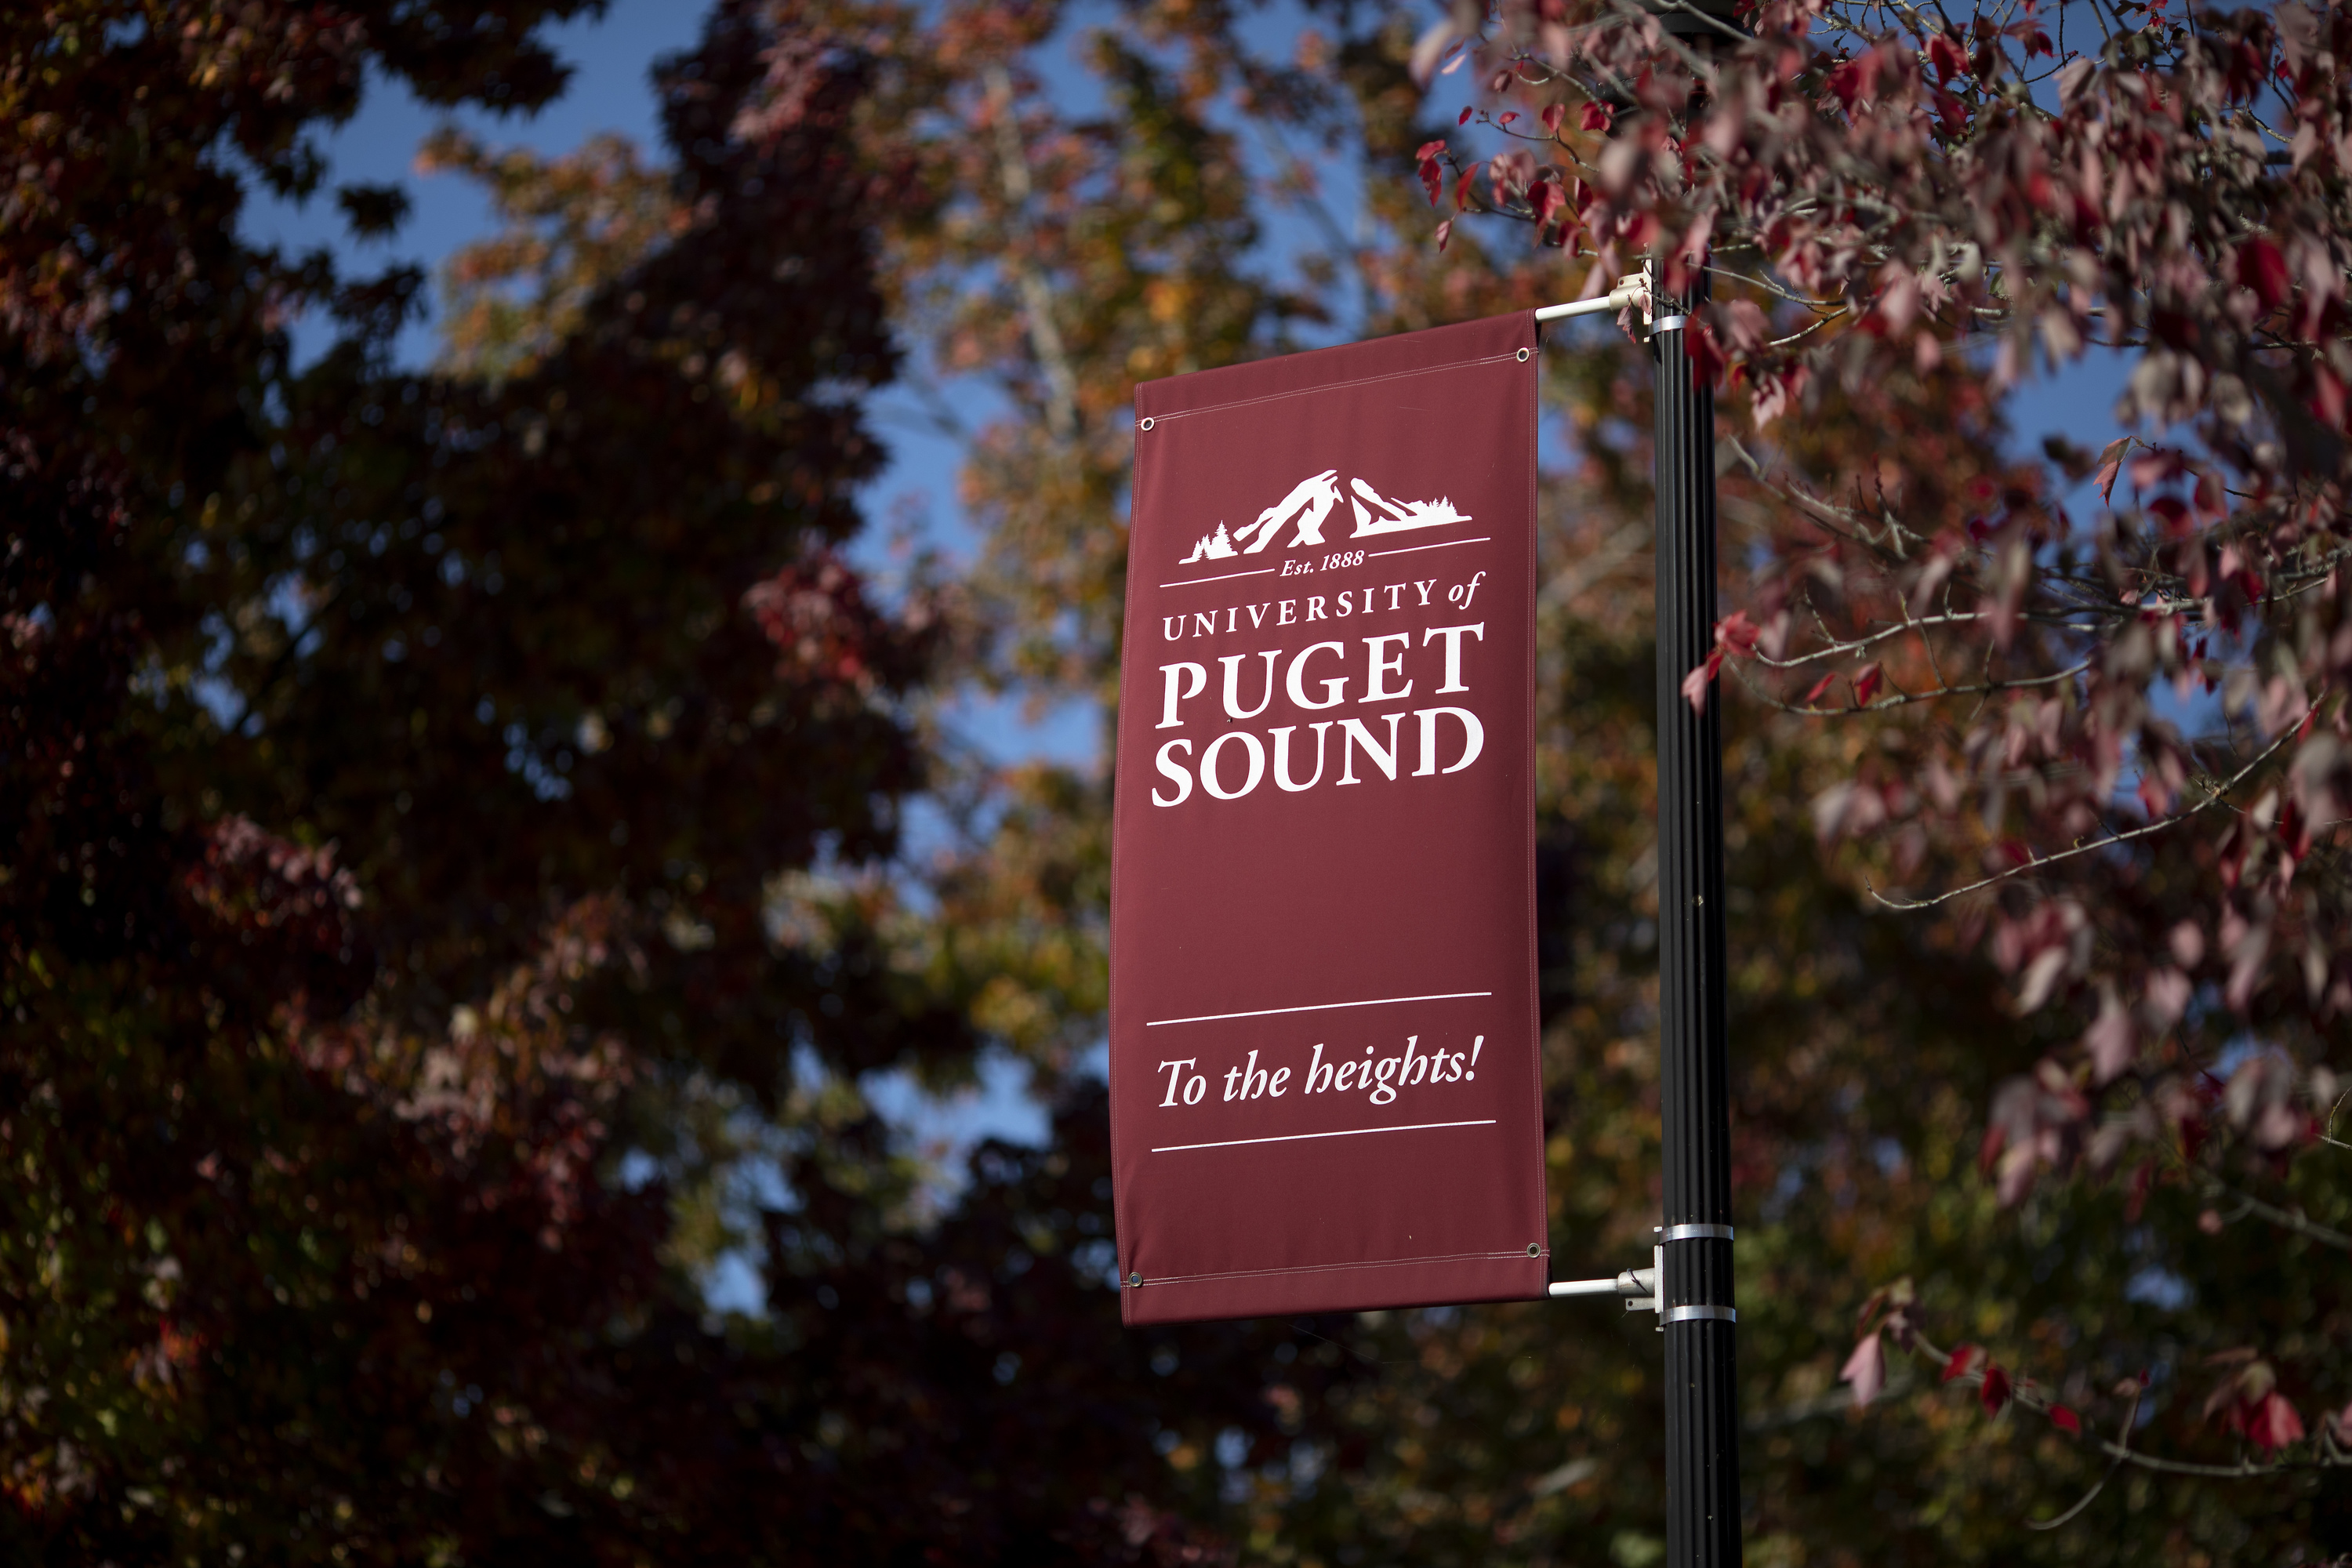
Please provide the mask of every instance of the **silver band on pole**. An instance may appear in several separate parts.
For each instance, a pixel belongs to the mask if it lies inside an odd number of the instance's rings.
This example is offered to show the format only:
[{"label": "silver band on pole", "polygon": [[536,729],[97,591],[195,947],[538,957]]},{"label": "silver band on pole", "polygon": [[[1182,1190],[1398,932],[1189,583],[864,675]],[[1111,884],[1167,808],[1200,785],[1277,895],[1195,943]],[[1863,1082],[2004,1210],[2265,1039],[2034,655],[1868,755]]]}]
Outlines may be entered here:
[{"label": "silver band on pole", "polygon": [[1668,1324],[1694,1321],[1718,1321],[1737,1323],[1737,1309],[1714,1305],[1680,1305],[1667,1308],[1664,1315],[1664,1321]]},{"label": "silver band on pole", "polygon": [[1681,1223],[1665,1227],[1663,1232],[1664,1239],[1668,1242],[1696,1239],[1718,1239],[1727,1241],[1735,1239],[1734,1227],[1728,1225],[1704,1223]]},{"label": "silver band on pole", "polygon": [[1691,318],[1686,314],[1676,314],[1658,318],[1652,325],[1653,333],[1686,329]]}]

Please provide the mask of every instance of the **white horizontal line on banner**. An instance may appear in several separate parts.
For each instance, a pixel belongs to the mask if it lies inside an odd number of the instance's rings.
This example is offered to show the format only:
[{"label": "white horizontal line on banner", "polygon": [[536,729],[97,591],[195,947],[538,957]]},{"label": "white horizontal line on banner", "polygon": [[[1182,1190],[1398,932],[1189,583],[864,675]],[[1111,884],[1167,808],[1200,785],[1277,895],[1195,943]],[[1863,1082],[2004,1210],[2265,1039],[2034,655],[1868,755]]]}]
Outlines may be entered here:
[{"label": "white horizontal line on banner", "polygon": [[1497,1124],[1496,1119],[1359,1129],[1245,1139],[1152,1148],[1151,1152],[1178,1152],[1378,1133],[1478,1126]]},{"label": "white horizontal line on banner", "polygon": [[1146,1027],[1347,1008],[1437,1000],[1491,997],[1491,991],[1469,992],[1359,1000],[1187,1017],[1146,1021]]},{"label": "white horizontal line on banner", "polygon": [[1187,580],[1160,584],[1162,589],[1229,580],[1254,575],[1273,574],[1276,568],[1265,568],[1197,579]]},{"label": "white horizontal line on banner", "polygon": [[1482,536],[1478,538],[1456,540],[1418,546],[1368,552],[1368,558],[1371,558],[1480,542],[1491,542],[1492,536]]}]

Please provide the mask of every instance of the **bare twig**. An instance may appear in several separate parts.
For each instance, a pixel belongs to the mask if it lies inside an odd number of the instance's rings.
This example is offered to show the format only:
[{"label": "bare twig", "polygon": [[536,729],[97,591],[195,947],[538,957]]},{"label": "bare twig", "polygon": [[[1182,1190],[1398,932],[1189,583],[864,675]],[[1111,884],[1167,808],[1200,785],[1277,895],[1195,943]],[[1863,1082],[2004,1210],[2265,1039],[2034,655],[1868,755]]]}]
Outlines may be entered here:
[{"label": "bare twig", "polygon": [[1538,603],[1547,605],[1562,605],[1570,603],[1648,544],[1654,532],[1650,524],[1643,522],[1622,525],[1586,555],[1545,584],[1538,595]]},{"label": "bare twig", "polygon": [[2241,1207],[2233,1219],[2250,1214],[2278,1226],[2336,1249],[2352,1252],[2352,1236],[2312,1221],[2303,1215],[2271,1205],[2234,1186],[2207,1170],[2186,1164],[2182,1167],[2200,1178],[2211,1191],[2237,1199]]},{"label": "bare twig", "polygon": [[2347,1142],[2333,1136],[2336,1117],[2341,1110],[2347,1100],[2352,1100],[2352,1090],[2347,1090],[2345,1094],[2339,1097],[2331,1107],[2323,1125],[2320,1134],[2320,1142],[2340,1148],[2352,1149],[2352,1142]]},{"label": "bare twig", "polygon": [[[2024,1521],[2029,1529],[2046,1531],[2058,1529],[2078,1517],[2102,1491],[2126,1460],[2119,1456],[2111,1459],[2107,1468],[2082,1499],[2060,1515],[2046,1521],[2028,1520]],[[2126,1447],[2145,1393],[2144,1385],[2135,1384],[2131,1405],[2119,1427],[2119,1436],[2122,1445]]]},{"label": "bare twig", "polygon": [[1906,706],[1968,695],[1985,696],[2009,690],[2057,683],[2075,677],[2090,668],[2088,661],[2048,675],[1989,680],[1981,683],[1958,686],[1943,685],[1916,693],[1897,691],[1864,705],[1837,708],[1790,703],[1771,696],[1748,679],[1740,664],[1727,661],[1726,667],[1731,669],[1745,689],[1769,706],[1796,716],[1841,718],[1876,713]]}]

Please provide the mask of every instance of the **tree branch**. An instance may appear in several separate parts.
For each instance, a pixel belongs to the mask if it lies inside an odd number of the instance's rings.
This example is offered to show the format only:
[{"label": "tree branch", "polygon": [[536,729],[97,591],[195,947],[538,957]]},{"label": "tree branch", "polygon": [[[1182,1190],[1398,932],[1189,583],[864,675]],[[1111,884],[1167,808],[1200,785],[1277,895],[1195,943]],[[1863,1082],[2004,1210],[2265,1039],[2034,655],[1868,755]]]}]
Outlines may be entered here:
[{"label": "tree branch", "polygon": [[[2099,1437],[2089,1439],[2117,1465],[2127,1463],[2153,1472],[2212,1479],[2251,1479],[2291,1472],[2352,1466],[2352,1455],[2337,1446],[2331,1433],[2323,1434],[2317,1457],[2311,1460],[2256,1462],[2246,1460],[2226,1466],[2168,1458],[2130,1448],[2127,1443]],[[2054,1405],[2032,1380],[2020,1377],[2011,1384],[2011,1401],[2047,1416]],[[1935,1363],[1948,1364],[1949,1355],[1914,1330],[1914,1351]],[[1948,1380],[1979,1387],[1986,1381],[1983,1370],[1973,1368]],[[2077,1510],[2037,1528],[2050,1529],[2068,1520],[2082,1505]],[[2133,1419],[2136,1415],[2141,1393],[2134,1393]]]},{"label": "tree branch", "polygon": [[[1057,444],[1067,447],[1077,435],[1077,382],[1053,314],[1051,289],[1027,247],[1008,248],[1009,261],[1023,300],[1032,346],[1047,383],[1047,427]],[[1032,236],[1027,209],[1033,194],[1032,175],[1014,112],[1013,87],[1003,65],[992,62],[982,72],[990,100],[1003,186],[1011,206],[1013,226],[1024,241]]]},{"label": "tree branch", "polygon": [[2194,817],[2223,801],[2228,794],[2249,777],[2297,731],[2290,726],[2236,773],[2218,786],[2210,796],[2189,809],[2127,831],[2036,858],[1928,899],[1916,900],[1886,897],[1865,880],[1871,897],[1889,908],[1907,912],[1925,910],[2020,875],[2116,845],[2148,836]]}]

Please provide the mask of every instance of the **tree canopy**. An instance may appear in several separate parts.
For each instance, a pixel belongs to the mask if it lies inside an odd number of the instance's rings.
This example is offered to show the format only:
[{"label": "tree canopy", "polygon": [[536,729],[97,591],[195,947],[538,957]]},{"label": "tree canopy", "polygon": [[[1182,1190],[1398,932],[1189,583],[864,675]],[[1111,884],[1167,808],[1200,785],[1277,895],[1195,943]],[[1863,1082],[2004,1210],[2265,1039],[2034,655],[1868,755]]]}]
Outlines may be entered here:
[{"label": "tree canopy", "polygon": [[[2352,983],[2345,505],[2349,18],[2336,6],[1685,5],[946,6],[720,0],[693,49],[652,64],[664,140],[546,158],[444,132],[424,160],[488,192],[503,227],[446,268],[437,363],[394,357],[432,281],[252,245],[236,222],[253,191],[332,198],[358,233],[398,225],[398,191],[332,185],[319,139],[388,79],[429,103],[528,113],[565,83],[540,34],[585,4],[157,5],[63,0],[1,20],[10,181],[0,231],[6,500],[0,1071],[0,1533],[28,1561],[1655,1563],[1662,1554],[1656,1341],[1646,1321],[1551,1302],[1122,1331],[1110,1269],[1107,1127],[1086,1054],[1100,1035],[1110,791],[1104,770],[976,756],[941,717],[965,689],[1114,705],[1136,380],[1598,292],[1652,256],[1661,291],[1706,289],[1699,351],[1719,384],[1726,615],[1692,697],[1725,704],[1748,1547],[1754,1562],[2298,1563],[2352,1552],[2352,1213],[2337,1107]],[[1544,357],[1564,460],[1544,479],[1539,908],[1554,1252],[1601,1270],[1645,1256],[1658,1202],[1647,380],[1638,318],[1559,334]],[[870,400],[897,378],[965,377],[1000,411],[953,429],[979,555],[882,572],[858,495],[885,459]],[[951,1090],[992,1053],[1028,1062],[1053,1130],[940,1172],[874,1108],[877,1071]],[[2096,453],[2011,426],[2016,389],[2091,353],[2126,366],[2116,445]],[[752,1259],[764,1304],[717,1311],[703,1287],[722,1255]],[[331,321],[332,348],[297,364],[290,322]]]}]

